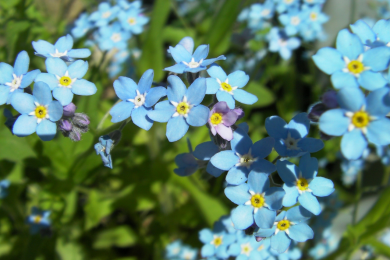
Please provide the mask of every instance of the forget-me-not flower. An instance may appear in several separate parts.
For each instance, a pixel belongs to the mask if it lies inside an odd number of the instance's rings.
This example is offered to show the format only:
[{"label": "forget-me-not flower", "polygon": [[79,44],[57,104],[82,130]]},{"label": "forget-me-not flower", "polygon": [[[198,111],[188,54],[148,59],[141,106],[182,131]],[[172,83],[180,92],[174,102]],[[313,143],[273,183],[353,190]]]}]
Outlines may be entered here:
[{"label": "forget-me-not flower", "polygon": [[337,89],[345,87],[358,87],[360,86],[371,91],[385,86],[387,82],[380,72],[384,70],[388,67],[390,58],[390,48],[383,46],[364,51],[364,47],[360,39],[357,35],[350,33],[347,29],[343,29],[338,34],[336,42],[337,49],[327,47],[320,49],[312,58],[316,65],[325,73],[331,75],[331,79],[333,86]]},{"label": "forget-me-not flower", "polygon": [[27,87],[34,81],[38,74],[40,74],[40,70],[38,69],[28,72],[28,69],[30,60],[28,55],[26,51],[23,51],[18,54],[13,67],[11,65],[1,62],[0,65],[0,105],[5,104],[5,103],[10,104],[13,94],[20,93],[24,91],[23,89]]},{"label": "forget-me-not flower", "polygon": [[94,22],[94,25],[99,27],[103,26],[107,26],[110,21],[114,20],[117,16],[120,10],[120,7],[116,5],[111,7],[109,3],[105,2],[99,4],[98,9],[98,10],[92,13],[89,18],[90,21]]},{"label": "forget-me-not flower", "polygon": [[59,38],[54,45],[44,40],[40,40],[36,42],[32,41],[32,45],[35,51],[35,55],[45,58],[60,58],[67,62],[72,61],[79,58],[86,58],[91,55],[91,51],[88,49],[72,49],[73,45],[73,40],[72,36],[68,34]]},{"label": "forget-me-not flower", "polygon": [[206,90],[206,80],[203,78],[197,78],[186,90],[186,87],[182,80],[176,76],[172,75],[168,77],[168,90],[167,92],[168,100],[157,103],[153,111],[149,111],[147,115],[151,119],[158,122],[168,122],[167,126],[166,135],[169,141],[172,142],[179,140],[185,135],[188,130],[189,126],[202,126],[207,123],[209,112],[210,110],[205,106],[200,104],[205,96]]},{"label": "forget-me-not flower", "polygon": [[277,170],[279,175],[284,182],[283,188],[287,194],[283,199],[283,206],[288,207],[295,205],[298,201],[305,209],[318,216],[321,212],[321,207],[316,197],[316,196],[323,197],[330,195],[334,190],[334,185],[331,180],[321,177],[317,177],[318,169],[318,161],[315,157],[310,157],[310,154],[306,154],[300,158],[299,167],[292,163],[287,161],[277,161]]},{"label": "forget-me-not flower", "polygon": [[26,223],[31,226],[30,227],[30,232],[31,234],[35,234],[39,232],[41,230],[49,228],[51,223],[49,217],[51,212],[49,211],[44,211],[39,209],[35,207],[32,207],[31,215],[27,216]]},{"label": "forget-me-not flower", "polygon": [[165,251],[165,258],[168,259],[177,259],[182,251],[183,245],[181,240],[176,240],[166,246]]},{"label": "forget-me-not flower", "polygon": [[285,28],[284,29],[287,35],[290,36],[294,35],[298,33],[302,24],[307,22],[305,19],[305,13],[297,8],[291,8],[293,9],[289,9],[287,13],[284,13],[279,16],[279,21],[283,24]]},{"label": "forget-me-not flower", "polygon": [[112,148],[113,150],[114,141],[109,135],[106,135],[99,137],[99,143],[94,144],[94,148],[96,152],[96,154],[101,156],[102,161],[104,165],[105,166],[112,169],[113,168],[111,154],[110,155]]},{"label": "forget-me-not flower", "polygon": [[153,122],[147,114],[161,97],[166,96],[167,92],[166,88],[162,87],[157,87],[151,88],[154,75],[153,69],[150,69],[145,71],[137,85],[132,79],[125,77],[119,77],[119,79],[114,82],[114,88],[117,95],[122,101],[114,106],[109,113],[112,117],[112,122],[115,123],[125,120],[131,116],[134,124],[148,131],[153,126]]},{"label": "forget-me-not flower", "polygon": [[84,36],[93,26],[89,19],[89,15],[85,13],[82,13],[75,21],[75,26],[71,31],[72,35],[76,38],[80,38]]},{"label": "forget-me-not flower", "polygon": [[98,43],[99,48],[103,51],[108,51],[114,48],[116,48],[120,50],[126,49],[128,45],[127,40],[131,38],[131,33],[128,31],[124,31],[120,23],[115,21],[112,25],[100,27],[98,33],[94,35]]},{"label": "forget-me-not flower", "polygon": [[277,4],[277,5],[276,9],[278,13],[282,13],[291,9],[297,8],[299,4],[299,0],[274,0]]},{"label": "forget-me-not flower", "polygon": [[118,18],[124,30],[130,31],[133,34],[139,34],[143,31],[143,27],[149,20],[149,18],[145,16],[141,13],[142,10],[138,8],[133,7],[129,7],[126,11],[122,11],[118,14]]},{"label": "forget-me-not flower", "polygon": [[4,180],[0,181],[0,199],[1,199],[5,198],[8,194],[8,189],[10,185],[10,182],[7,180]]},{"label": "forget-me-not flower", "polygon": [[270,182],[267,174],[256,172],[256,170],[252,170],[248,176],[248,182],[235,186],[228,186],[225,190],[225,195],[233,202],[239,206],[234,210],[233,210],[231,218],[235,228],[241,230],[246,229],[255,223],[259,228],[271,228],[275,219],[277,210],[281,209],[282,205],[282,201],[285,194],[282,188],[276,187],[270,187]]},{"label": "forget-me-not flower", "polygon": [[211,66],[207,71],[211,78],[206,78],[207,84],[207,89],[206,94],[216,94],[217,100],[226,102],[230,109],[235,109],[235,100],[239,101],[240,103],[252,105],[259,99],[254,95],[241,89],[249,82],[249,76],[242,71],[236,71],[228,75],[227,76],[221,67],[216,65],[217,66]]},{"label": "forget-me-not flower", "polygon": [[57,126],[55,122],[61,118],[63,113],[63,108],[59,101],[52,101],[52,95],[49,86],[43,82],[38,82],[34,84],[33,95],[25,93],[16,93],[11,100],[11,105],[21,114],[14,124],[12,132],[19,137],[23,137],[36,132],[42,141],[48,141],[53,139],[57,131]]},{"label": "forget-me-not flower", "polygon": [[228,253],[233,256],[235,256],[237,260],[266,259],[270,256],[269,252],[270,243],[265,240],[258,242],[254,236],[248,236],[242,231],[237,233],[237,241],[229,246]]},{"label": "forget-me-not flower", "polygon": [[218,133],[224,140],[231,141],[233,138],[233,131],[231,127],[238,119],[238,115],[234,109],[229,108],[226,102],[222,101],[215,104],[211,110],[209,116],[208,124],[211,132],[214,136]]},{"label": "forget-me-not flower", "polygon": [[352,32],[356,34],[360,39],[363,44],[371,48],[382,46],[386,46],[390,47],[390,34],[388,33],[390,29],[390,21],[382,19],[376,22],[372,28],[363,20],[361,19],[350,25]]},{"label": "forget-me-not flower", "polygon": [[292,50],[296,49],[300,46],[301,42],[297,37],[288,37],[284,30],[280,30],[280,29],[275,27],[273,28],[272,28],[267,36],[267,40],[269,41],[269,47],[268,47],[270,52],[279,52],[279,54],[282,58],[286,60],[290,59],[292,54]]},{"label": "forget-me-not flower", "polygon": [[118,6],[119,6],[123,9],[121,10],[127,10],[131,8],[140,9],[142,4],[142,2],[138,0],[130,2],[129,2],[126,0],[119,0],[118,2],[117,0]]},{"label": "forget-me-not flower", "polygon": [[373,91],[366,97],[359,88],[345,87],[340,90],[337,94],[340,108],[333,109],[329,110],[322,114],[319,120],[319,126],[321,131],[328,135],[335,136],[343,136],[341,143],[341,151],[346,159],[353,160],[360,158],[367,146],[368,142],[381,146],[390,144],[390,135],[387,133],[390,128],[390,120],[385,116],[390,112],[388,88],[383,88]]},{"label": "forget-me-not flower", "polygon": [[272,116],[266,119],[265,126],[268,133],[271,137],[275,138],[275,149],[281,157],[297,157],[301,156],[306,153],[313,153],[318,151],[322,149],[324,145],[322,141],[318,139],[307,137],[310,127],[310,121],[306,112],[298,114],[287,124],[283,119],[278,116]]},{"label": "forget-me-not flower", "polygon": [[201,256],[205,258],[215,256],[219,258],[225,259],[229,257],[228,250],[228,246],[234,242],[237,237],[233,234],[229,234],[225,232],[214,232],[209,229],[204,229],[199,232],[199,240],[204,244],[201,250]]},{"label": "forget-me-not flower", "polygon": [[168,52],[170,53],[177,64],[170,67],[165,68],[164,70],[169,71],[180,74],[185,72],[196,73],[206,69],[210,65],[214,62],[218,60],[224,60],[227,58],[222,55],[216,58],[210,59],[206,59],[209,52],[209,45],[201,45],[196,49],[194,53],[188,49],[181,44],[179,44],[174,47],[169,46]]},{"label": "forget-me-not flower", "polygon": [[211,163],[216,167],[227,172],[226,180],[229,184],[238,185],[245,182],[249,173],[252,169],[262,173],[269,174],[275,171],[275,166],[270,162],[264,159],[267,156],[271,153],[275,140],[271,137],[267,137],[253,144],[251,139],[242,129],[238,128],[234,133],[234,137],[231,143],[231,150],[222,151],[216,154],[211,159]]},{"label": "forget-me-not flower", "polygon": [[87,73],[88,67],[88,62],[84,61],[78,60],[74,62],[68,67],[66,63],[62,60],[58,58],[48,58],[45,62],[48,73],[41,73],[36,77],[35,82],[45,82],[50,88],[53,92],[53,97],[57,99],[64,106],[70,104],[73,98],[74,94],[78,95],[87,96],[95,94],[97,90],[95,84],[84,79],[81,78]]},{"label": "forget-me-not flower", "polygon": [[271,237],[271,248],[275,250],[280,254],[285,252],[289,247],[291,243],[291,239],[297,242],[304,242],[309,239],[312,239],[314,235],[313,231],[304,221],[310,218],[310,212],[300,206],[297,206],[292,208],[287,211],[283,211],[278,215],[276,217],[275,222],[273,227],[269,229],[260,229],[257,233],[253,234],[257,237]]}]

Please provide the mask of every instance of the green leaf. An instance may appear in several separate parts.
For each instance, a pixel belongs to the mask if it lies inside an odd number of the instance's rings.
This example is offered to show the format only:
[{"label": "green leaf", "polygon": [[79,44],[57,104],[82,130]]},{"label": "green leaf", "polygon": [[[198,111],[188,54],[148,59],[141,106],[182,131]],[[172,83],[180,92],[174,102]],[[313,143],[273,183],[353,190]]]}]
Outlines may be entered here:
[{"label": "green leaf", "polygon": [[63,241],[66,239],[62,238],[62,237],[57,240],[56,249],[57,252],[61,259],[62,260],[81,260],[85,259],[84,253],[81,246],[73,242],[67,242]]},{"label": "green leaf", "polygon": [[9,160],[15,162],[21,162],[23,159],[31,157],[36,157],[36,155],[32,148],[29,145],[26,138],[22,138],[12,135],[8,129],[4,127],[0,132],[1,137],[0,140],[0,158]]},{"label": "green leaf", "polygon": [[102,195],[96,191],[92,190],[89,194],[88,201],[86,205],[84,206],[84,210],[86,215],[85,224],[85,230],[88,230],[95,226],[99,224],[101,219],[106,216],[110,214],[113,210],[112,206],[113,200],[108,199],[104,199]]},{"label": "green leaf", "polygon": [[94,249],[106,249],[114,247],[112,246],[121,247],[127,247],[135,244],[137,240],[136,234],[127,226],[120,226],[106,230],[103,231],[99,233],[93,245]]},{"label": "green leaf", "polygon": [[246,88],[244,86],[244,90],[248,92],[257,96],[258,97],[258,101],[252,105],[251,104],[251,108],[257,108],[267,106],[271,104],[275,101],[275,97],[272,91],[270,90],[266,87],[257,82],[253,81],[251,81]]}]

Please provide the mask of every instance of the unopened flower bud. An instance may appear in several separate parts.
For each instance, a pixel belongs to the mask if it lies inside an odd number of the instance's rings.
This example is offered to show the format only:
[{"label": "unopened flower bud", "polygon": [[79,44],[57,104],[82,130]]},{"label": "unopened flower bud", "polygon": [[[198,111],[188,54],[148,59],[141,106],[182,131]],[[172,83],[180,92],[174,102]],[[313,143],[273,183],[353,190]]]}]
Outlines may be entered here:
[{"label": "unopened flower bud", "polygon": [[72,126],[71,122],[65,119],[61,119],[58,124],[59,130],[61,130],[63,132],[68,132],[72,130]]},{"label": "unopened flower bud", "polygon": [[73,117],[76,109],[77,108],[75,104],[73,103],[71,103],[63,107],[63,116],[68,117]]},{"label": "unopened flower bud", "polygon": [[82,113],[77,113],[74,115],[73,122],[74,124],[78,126],[83,127],[88,126],[90,123],[89,117],[86,114]]},{"label": "unopened flower bud", "polygon": [[336,108],[340,105],[338,105],[337,96],[337,92],[333,90],[329,90],[331,91],[328,91],[322,95],[321,100],[324,104],[326,107],[331,108]]},{"label": "unopened flower bud", "polygon": [[309,108],[308,114],[308,118],[313,122],[318,122],[321,115],[329,109],[322,103],[320,101]]}]

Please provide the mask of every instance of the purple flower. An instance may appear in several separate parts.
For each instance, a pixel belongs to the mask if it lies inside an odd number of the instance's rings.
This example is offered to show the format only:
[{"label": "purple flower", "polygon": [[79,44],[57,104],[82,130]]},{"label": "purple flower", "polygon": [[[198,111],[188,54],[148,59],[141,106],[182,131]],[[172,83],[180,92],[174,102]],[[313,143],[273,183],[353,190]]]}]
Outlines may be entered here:
[{"label": "purple flower", "polygon": [[236,122],[238,118],[238,114],[234,111],[229,108],[226,102],[222,101],[217,103],[216,103],[210,112],[209,117],[208,123],[211,131],[214,136],[218,133],[224,140],[231,141],[233,138],[233,132],[231,126]]}]

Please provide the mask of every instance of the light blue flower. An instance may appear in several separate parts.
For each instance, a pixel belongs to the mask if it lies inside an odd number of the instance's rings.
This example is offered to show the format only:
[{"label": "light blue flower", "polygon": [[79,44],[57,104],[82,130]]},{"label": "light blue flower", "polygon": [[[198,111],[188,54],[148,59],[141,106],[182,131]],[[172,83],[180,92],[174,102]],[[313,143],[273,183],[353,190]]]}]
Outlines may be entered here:
[{"label": "light blue flower", "polygon": [[272,228],[276,215],[276,211],[282,208],[282,201],[285,194],[282,188],[276,187],[270,187],[270,182],[267,174],[257,172],[256,170],[252,170],[248,176],[248,182],[237,186],[228,186],[225,190],[225,195],[234,203],[238,205],[232,213],[231,217],[235,228],[241,230],[246,229],[254,224],[261,228]]},{"label": "light blue flower", "polygon": [[307,22],[305,18],[305,12],[300,10],[297,8],[290,8],[287,13],[282,13],[284,14],[279,15],[279,21],[283,24],[285,28],[284,29],[286,33],[288,36],[292,36],[298,33],[302,24]]},{"label": "light blue flower", "polygon": [[197,249],[192,248],[188,246],[183,246],[181,252],[179,256],[180,259],[189,260],[195,260],[197,259],[198,251]]},{"label": "light blue flower", "polygon": [[117,16],[120,10],[120,6],[113,6],[111,7],[109,3],[105,2],[99,4],[98,9],[98,10],[92,13],[89,18],[90,21],[94,22],[94,25],[99,27],[108,25],[110,21],[114,20]]},{"label": "light blue flower", "polygon": [[241,89],[249,82],[249,76],[242,71],[236,71],[228,75],[227,75],[220,66],[215,65],[210,67],[207,71],[211,78],[206,78],[207,84],[207,89],[206,94],[216,94],[218,101],[225,101],[228,105],[230,109],[235,109],[235,100],[236,100],[242,103],[251,105],[258,101],[258,97]]},{"label": "light blue flower", "polygon": [[91,55],[91,51],[88,49],[72,49],[73,45],[73,40],[72,36],[68,34],[68,35],[59,38],[54,45],[46,41],[42,40],[35,42],[33,40],[32,44],[35,51],[35,55],[45,58],[49,58],[51,57],[56,58],[60,58],[65,61],[69,62],[79,58],[86,58]]},{"label": "light blue flower", "polygon": [[189,126],[202,126],[206,124],[209,116],[209,110],[207,107],[200,104],[205,96],[206,90],[206,80],[203,78],[197,78],[186,90],[186,87],[182,80],[176,76],[172,75],[168,77],[168,90],[167,92],[168,100],[157,103],[154,110],[148,112],[148,117],[153,120],[159,122],[168,122],[167,126],[166,135],[169,141],[172,142],[179,140],[185,135],[188,130]]},{"label": "light blue flower", "polygon": [[[286,252],[281,254],[271,248],[270,251],[270,253],[274,255],[276,258],[271,257],[266,260],[270,260],[292,260],[297,260],[301,259],[302,255],[302,253],[300,249],[294,245],[292,244],[288,250]],[[267,239],[265,240],[269,240],[271,239]]]},{"label": "light blue flower", "polygon": [[317,243],[313,248],[309,249],[309,255],[314,258],[312,259],[318,260],[316,259],[321,259],[327,256],[330,252],[328,245],[323,243]]},{"label": "light blue flower", "polygon": [[227,183],[234,185],[238,185],[245,182],[250,171],[254,169],[258,172],[269,174],[275,171],[275,166],[264,158],[270,154],[274,145],[274,139],[271,137],[267,137],[253,144],[251,139],[242,129],[238,128],[234,133],[234,137],[231,143],[231,150],[222,151],[216,154],[211,158],[211,162],[215,167],[228,172],[226,179]]},{"label": "light blue flower", "polygon": [[270,255],[268,251],[270,244],[263,240],[264,241],[257,242],[255,236],[246,236],[244,232],[240,232],[242,233],[237,234],[237,241],[229,246],[228,253],[231,255],[236,257],[236,260],[264,259],[268,259],[269,255]]},{"label": "light blue flower", "polygon": [[364,47],[360,39],[357,35],[350,33],[347,29],[343,29],[338,34],[336,42],[337,49],[326,47],[319,50],[312,58],[316,65],[325,73],[331,75],[331,79],[333,86],[337,89],[344,87],[357,87],[361,86],[366,89],[371,91],[385,86],[387,82],[380,72],[388,68],[390,57],[390,48],[384,46],[364,51]]},{"label": "light blue flower", "polygon": [[57,127],[55,122],[61,118],[63,113],[63,108],[59,101],[52,101],[52,95],[49,86],[43,82],[38,82],[34,84],[33,95],[25,93],[15,93],[11,101],[11,105],[21,114],[14,124],[12,132],[19,137],[27,136],[37,131],[38,136],[44,141],[48,141],[53,139],[57,131]]},{"label": "light blue flower", "polygon": [[78,60],[74,62],[68,67],[66,63],[62,60],[58,58],[48,58],[45,62],[48,73],[41,73],[36,77],[35,82],[45,82],[50,88],[53,92],[53,97],[57,99],[64,106],[70,104],[73,98],[74,94],[78,95],[87,96],[95,94],[97,90],[95,84],[84,79],[82,79],[86,73],[88,69],[88,62],[84,61]]},{"label": "light blue flower", "polygon": [[220,149],[213,141],[208,141],[210,142],[205,142],[200,144],[196,147],[194,152],[193,155],[198,159],[202,161],[208,161],[207,163],[206,172],[215,177],[219,177],[224,171],[214,166],[210,161],[211,157],[212,157],[217,153],[221,150]]},{"label": "light blue flower", "polygon": [[273,1],[274,0],[268,0],[263,3],[256,3],[251,5],[249,9],[244,9],[241,13],[238,18],[239,21],[242,21],[247,20],[248,24],[248,27],[254,32],[265,28],[270,26],[270,23],[266,21],[272,18],[274,14],[275,9],[275,5]]},{"label": "light blue flower", "polygon": [[180,74],[185,72],[196,73],[206,69],[209,65],[218,60],[224,60],[227,58],[222,55],[216,58],[210,59],[206,59],[209,52],[209,45],[201,45],[196,49],[194,53],[188,49],[184,48],[186,47],[181,44],[179,44],[174,47],[169,46],[168,53],[170,53],[177,64],[170,67],[165,68],[164,70],[169,71]]},{"label": "light blue flower", "polygon": [[181,240],[176,240],[166,246],[165,251],[165,259],[178,259],[182,251],[183,245]]},{"label": "light blue flower", "polygon": [[368,142],[381,146],[390,144],[390,136],[387,129],[390,129],[390,120],[385,116],[390,112],[389,101],[389,88],[383,88],[373,91],[366,97],[360,89],[352,87],[344,87],[337,93],[338,101],[340,108],[329,110],[322,114],[319,120],[319,127],[321,131],[328,135],[335,136],[343,136],[341,143],[341,151],[346,159],[353,160],[360,158],[367,146]]},{"label": "light blue flower", "polygon": [[114,83],[114,88],[117,95],[122,101],[116,105],[111,109],[110,114],[112,118],[111,122],[116,123],[125,120],[131,116],[134,124],[148,131],[153,126],[153,122],[147,114],[159,99],[167,95],[167,90],[163,87],[157,87],[151,88],[154,75],[153,69],[148,69],[142,76],[138,84],[138,86],[132,79],[125,77],[119,77]]},{"label": "light blue flower", "polygon": [[209,229],[204,229],[199,232],[199,237],[200,241],[204,244],[201,250],[201,256],[204,258],[215,256],[219,258],[225,259],[229,257],[228,250],[228,246],[234,242],[236,238],[236,236],[232,234],[229,234],[225,232],[214,232]]},{"label": "light blue flower", "polygon": [[354,24],[350,25],[352,32],[356,34],[360,39],[363,44],[369,47],[373,48],[383,46],[388,46],[390,42],[390,36],[388,32],[390,29],[390,20],[381,20],[376,22],[372,29],[365,21],[361,20],[356,21]]},{"label": "light blue flower", "polygon": [[317,4],[324,4],[326,0],[304,0],[305,3],[310,4],[316,5]]},{"label": "light blue flower", "polygon": [[113,168],[111,154],[110,155],[112,148],[113,150],[114,142],[114,141],[109,135],[99,136],[99,143],[94,144],[94,148],[96,152],[96,154],[101,156],[102,161],[104,165],[105,166],[112,169]]},{"label": "light blue flower", "polygon": [[298,38],[294,37],[288,37],[284,31],[285,30],[279,30],[281,29],[275,27],[273,28],[272,28],[267,36],[267,40],[269,41],[269,51],[274,52],[279,52],[279,54],[282,58],[286,60],[290,59],[292,54],[292,50],[296,49],[300,46],[301,42]]},{"label": "light blue flower", "polygon": [[133,1],[129,3],[128,1],[124,0],[119,0],[118,2],[118,6],[120,6],[123,10],[127,10],[131,8],[140,9],[142,4],[142,1],[136,0],[137,1]]},{"label": "light blue flower", "polygon": [[283,211],[278,215],[276,217],[275,222],[273,227],[269,229],[260,229],[257,233],[253,234],[257,237],[271,237],[271,248],[278,252],[279,254],[283,253],[288,249],[293,239],[296,242],[304,242],[308,240],[313,238],[314,234],[313,230],[309,226],[303,222],[310,218],[310,212],[300,206],[297,206],[292,208],[287,211]]},{"label": "light blue flower", "polygon": [[135,35],[142,33],[143,29],[143,26],[148,23],[149,19],[148,17],[141,13],[143,11],[141,9],[133,7],[129,7],[126,11],[121,11],[118,16],[118,18],[124,30],[130,31],[133,34],[137,34]]},{"label": "light blue flower", "polygon": [[277,5],[276,9],[278,13],[282,13],[291,9],[297,8],[299,5],[299,0],[274,0],[277,4]]},{"label": "light blue flower", "polygon": [[12,96],[16,93],[22,93],[25,88],[29,86],[40,72],[39,69],[28,72],[28,69],[30,60],[28,55],[26,51],[23,51],[18,54],[13,67],[11,65],[1,62],[0,65],[0,105],[7,103],[7,105],[11,103]]},{"label": "light blue flower", "polygon": [[307,153],[313,153],[318,151],[322,149],[324,145],[322,141],[318,139],[307,137],[310,129],[310,121],[308,117],[307,113],[300,113],[295,116],[288,124],[281,118],[278,116],[272,116],[267,118],[265,124],[266,129],[269,135],[275,138],[275,149],[281,157],[298,157],[303,155]]},{"label": "light blue flower", "polygon": [[131,38],[131,33],[123,30],[121,24],[118,22],[114,22],[112,25],[100,27],[98,33],[94,35],[98,43],[99,48],[103,51],[108,51],[114,48],[121,50],[126,49],[128,46],[127,40]]},{"label": "light blue flower", "polygon": [[321,207],[316,197],[314,196],[322,197],[329,196],[334,190],[334,185],[331,180],[321,177],[317,177],[318,169],[318,161],[315,157],[310,157],[310,154],[306,154],[300,158],[299,167],[292,163],[287,161],[278,161],[276,166],[279,175],[284,182],[283,188],[286,193],[286,195],[283,200],[283,206],[288,207],[295,205],[298,201],[305,209],[318,216],[321,212]]},{"label": "light blue flower", "polygon": [[86,35],[86,34],[93,26],[89,19],[89,17],[87,13],[82,13],[75,21],[75,26],[71,31],[72,35],[76,38],[80,38]]},{"label": "light blue flower", "polygon": [[1,181],[0,182],[0,199],[2,199],[8,196],[8,189],[10,185],[10,182],[7,180],[3,180]]},{"label": "light blue flower", "polygon": [[51,223],[49,218],[51,213],[50,211],[44,211],[39,209],[35,207],[32,207],[31,213],[32,214],[27,217],[26,222],[30,227],[30,232],[31,234],[35,234],[44,229],[46,229],[50,227]]}]

